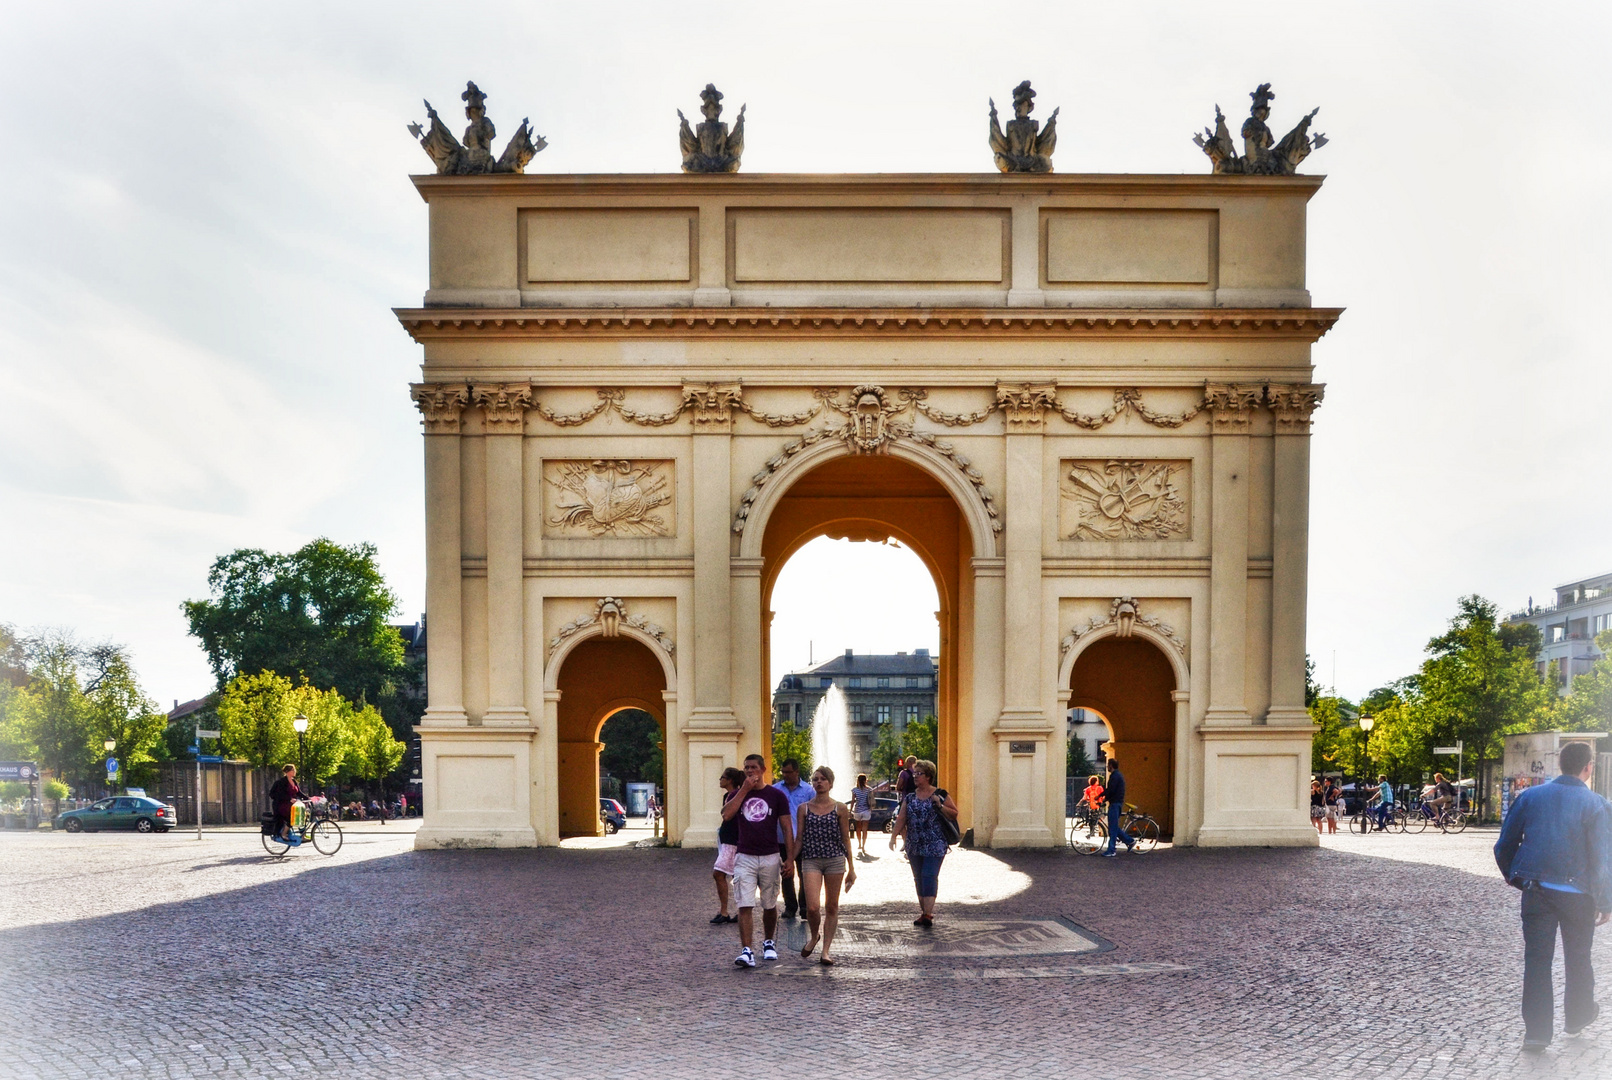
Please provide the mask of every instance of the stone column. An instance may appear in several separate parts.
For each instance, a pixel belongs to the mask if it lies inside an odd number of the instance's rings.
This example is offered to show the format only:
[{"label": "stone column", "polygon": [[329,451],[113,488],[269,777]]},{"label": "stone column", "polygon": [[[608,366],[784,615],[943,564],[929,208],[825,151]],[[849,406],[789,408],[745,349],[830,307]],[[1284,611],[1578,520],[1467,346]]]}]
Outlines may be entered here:
[{"label": "stone column", "polygon": [[1205,400],[1210,413],[1212,431],[1210,621],[1210,679],[1208,707],[1203,720],[1205,726],[1229,726],[1251,723],[1245,700],[1247,633],[1247,570],[1249,542],[1249,511],[1250,425],[1263,396],[1263,387],[1212,383],[1205,386]]},{"label": "stone column", "polygon": [[1050,845],[1055,838],[1047,820],[1052,727],[1045,713],[1042,672],[1042,543],[1043,465],[1042,414],[1057,401],[1055,385],[997,385],[997,402],[1006,417],[1004,568],[1002,590],[1003,706],[992,729],[997,741],[998,781],[998,813],[992,840],[994,846]]},{"label": "stone column", "polygon": [[998,795],[1000,770],[995,729],[1003,711],[1004,557],[990,555],[971,558],[973,634],[971,671],[962,673],[962,680],[968,687],[971,715],[959,717],[960,740],[970,742],[971,784],[965,791],[971,798],[972,808],[966,808],[980,845],[991,843],[999,821]]},{"label": "stone column", "polygon": [[[686,722],[689,729],[735,730],[740,724],[751,727],[753,703],[745,703],[743,715],[736,711],[733,693],[734,599],[730,560],[732,506],[731,489],[731,409],[740,396],[737,384],[719,387],[685,386],[685,400],[693,406],[692,475],[694,571],[694,623],[699,629],[698,640],[691,643],[694,680],[694,701]],[[759,634],[759,625],[747,618],[744,633]],[[752,619],[759,620],[759,600]]]},{"label": "stone column", "polygon": [[462,597],[461,578],[461,459],[460,416],[470,397],[467,386],[452,384],[414,384],[410,393],[424,417],[425,439],[426,558],[427,670],[428,704],[420,726],[464,726],[468,724],[463,695]]},{"label": "stone column", "polygon": [[1272,552],[1270,702],[1267,724],[1311,724],[1305,701],[1306,620],[1307,600],[1307,548],[1309,513],[1309,436],[1312,413],[1323,397],[1323,387],[1315,384],[1277,385],[1267,386],[1267,399],[1275,414],[1273,465],[1273,548]]},{"label": "stone column", "polygon": [[523,594],[524,518],[523,443],[525,415],[532,402],[532,387],[527,384],[491,384],[472,387],[473,402],[484,410],[486,469],[488,707],[483,718],[483,726],[527,726],[530,722],[524,684],[524,609]]}]

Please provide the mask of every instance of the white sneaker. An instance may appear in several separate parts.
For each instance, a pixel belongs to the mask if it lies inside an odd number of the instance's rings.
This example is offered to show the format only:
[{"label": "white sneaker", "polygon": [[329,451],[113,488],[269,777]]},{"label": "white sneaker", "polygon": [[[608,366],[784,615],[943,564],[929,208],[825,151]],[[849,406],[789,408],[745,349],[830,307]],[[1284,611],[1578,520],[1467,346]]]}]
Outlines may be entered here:
[{"label": "white sneaker", "polygon": [[[762,959],[769,961],[774,961],[778,960],[778,954],[774,943],[771,939],[763,941],[762,952]],[[753,958],[750,966],[754,965]]]},{"label": "white sneaker", "polygon": [[744,947],[734,962],[737,967],[744,968],[756,968],[756,960],[750,947]]}]

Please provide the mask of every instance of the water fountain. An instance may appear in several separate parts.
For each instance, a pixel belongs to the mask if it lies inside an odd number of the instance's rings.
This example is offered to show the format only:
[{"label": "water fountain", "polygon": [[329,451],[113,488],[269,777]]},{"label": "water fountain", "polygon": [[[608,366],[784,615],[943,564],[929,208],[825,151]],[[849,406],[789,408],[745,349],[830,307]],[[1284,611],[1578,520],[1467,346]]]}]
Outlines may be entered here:
[{"label": "water fountain", "polygon": [[811,718],[813,765],[828,765],[834,773],[833,799],[846,801],[855,782],[855,776],[846,700],[845,694],[837,684],[829,688],[815,709]]}]

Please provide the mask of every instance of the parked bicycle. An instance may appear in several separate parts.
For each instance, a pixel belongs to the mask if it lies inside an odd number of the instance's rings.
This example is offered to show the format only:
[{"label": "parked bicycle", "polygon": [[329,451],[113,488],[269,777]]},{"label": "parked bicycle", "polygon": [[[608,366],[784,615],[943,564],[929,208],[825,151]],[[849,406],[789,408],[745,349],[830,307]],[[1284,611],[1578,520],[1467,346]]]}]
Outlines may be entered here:
[{"label": "parked bicycle", "polygon": [[[1107,847],[1108,835],[1105,809],[1093,807],[1083,798],[1075,809],[1075,816],[1069,819],[1067,845],[1082,854],[1095,854]],[[1130,836],[1139,851],[1150,851],[1157,845],[1161,831],[1156,820],[1133,804],[1126,803],[1120,815],[1120,828]]]},{"label": "parked bicycle", "polygon": [[[311,843],[319,853],[329,856],[334,855],[342,845],[343,833],[336,819],[336,811],[323,797],[293,803],[290,830],[304,843]],[[281,837],[276,830],[274,814],[266,812],[261,817],[262,845],[271,856],[284,857],[293,845],[289,839]]]}]

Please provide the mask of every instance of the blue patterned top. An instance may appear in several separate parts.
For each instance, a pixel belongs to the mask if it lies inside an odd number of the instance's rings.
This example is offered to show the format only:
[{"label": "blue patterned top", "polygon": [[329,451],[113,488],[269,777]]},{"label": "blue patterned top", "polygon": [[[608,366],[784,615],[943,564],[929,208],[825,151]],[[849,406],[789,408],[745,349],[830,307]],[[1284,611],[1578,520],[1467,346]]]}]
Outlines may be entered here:
[{"label": "blue patterned top", "polygon": [[920,799],[914,794],[910,793],[904,796],[906,848],[907,855],[931,856],[943,856],[947,854],[947,844],[939,822],[941,812],[931,799]]}]

